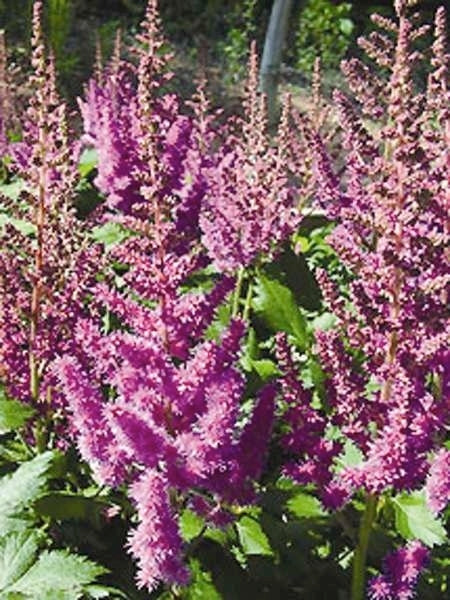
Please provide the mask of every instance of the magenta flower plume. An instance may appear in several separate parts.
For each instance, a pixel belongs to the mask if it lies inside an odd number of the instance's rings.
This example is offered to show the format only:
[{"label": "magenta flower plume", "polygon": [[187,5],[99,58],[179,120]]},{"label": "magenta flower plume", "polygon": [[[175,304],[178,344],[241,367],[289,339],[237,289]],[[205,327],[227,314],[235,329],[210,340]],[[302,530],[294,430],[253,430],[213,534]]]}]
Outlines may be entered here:
[{"label": "magenta flower plume", "polygon": [[54,358],[62,353],[75,350],[71,333],[78,317],[85,312],[87,295],[101,264],[100,248],[92,244],[87,234],[87,226],[77,219],[73,202],[78,176],[78,145],[70,140],[65,105],[57,94],[53,58],[47,58],[41,30],[42,3],[35,2],[34,7],[30,88],[33,92],[26,111],[22,116],[22,141],[10,145],[11,167],[23,181],[24,189],[18,202],[1,199],[11,218],[0,234],[0,373],[9,394],[23,401],[31,402],[46,410],[58,404],[61,398],[55,389],[56,381],[50,367]]},{"label": "magenta flower plume", "polygon": [[[332,160],[319,136],[312,134],[318,202],[336,225],[328,240],[351,275],[347,301],[343,299],[326,273],[317,272],[326,302],[339,320],[332,330],[317,332],[316,349],[326,375],[326,400],[331,410],[327,420],[358,446],[364,455],[363,464],[340,472],[337,482],[351,491],[361,487],[376,495],[387,489],[410,490],[422,487],[429,470],[428,453],[438,450],[438,440],[448,426],[450,415],[448,400],[447,295],[448,273],[444,248],[448,241],[446,188],[449,180],[443,158],[448,151],[447,102],[444,13],[439,9],[436,18],[435,40],[427,95],[415,88],[413,67],[423,56],[413,48],[415,42],[428,28],[414,25],[408,16],[407,3],[398,2],[398,24],[377,16],[375,23],[388,30],[389,35],[377,33],[360,43],[374,61],[390,72],[390,79],[381,84],[362,63],[344,64],[344,70],[359,107],[339,90],[334,95],[342,130],[342,145],[346,154],[341,179],[334,173]],[[368,112],[380,125],[369,133],[360,113]],[[441,125],[435,128],[436,118]]]},{"label": "magenta flower plume", "polygon": [[[55,368],[58,372],[59,379],[64,385],[65,394],[70,398],[70,407],[72,411],[72,435],[75,436],[80,454],[90,465],[99,482],[109,485],[114,485],[123,481],[124,452],[120,450],[113,443],[114,439],[109,429],[107,420],[104,411],[101,391],[92,383],[86,379],[81,366],[75,358],[64,357],[56,361]],[[92,427],[95,422],[96,426]]]},{"label": "magenta flower plume", "polygon": [[128,542],[131,553],[138,558],[139,573],[138,578],[139,587],[145,587],[150,591],[156,587],[161,579],[170,584],[186,585],[189,580],[189,573],[181,558],[182,541],[170,503],[168,483],[163,475],[150,469],[136,481],[131,488],[131,496],[135,502],[138,509],[139,525],[130,534]]},{"label": "magenta flower plume", "polygon": [[85,132],[84,139],[86,144],[95,148],[98,154],[98,175],[95,182],[101,192],[105,194],[108,206],[128,215],[155,218],[155,210],[161,212],[164,217],[173,217],[175,229],[182,226],[185,236],[189,228],[192,234],[196,232],[201,198],[204,192],[202,169],[204,158],[199,146],[196,123],[191,117],[183,113],[180,99],[164,90],[164,85],[171,75],[168,69],[168,55],[163,52],[164,39],[160,32],[157,2],[150,1],[139,33],[136,38],[137,48],[132,48],[138,64],[121,59],[118,50],[111,63],[100,76],[91,79],[87,87],[85,97],[80,103]]},{"label": "magenta flower plume", "polygon": [[421,572],[427,565],[429,557],[429,552],[419,541],[412,541],[412,542],[390,554],[384,561],[384,573],[372,579],[369,583],[369,595],[372,600],[411,600],[415,595],[415,587]]},{"label": "magenta flower plume", "polygon": [[300,219],[298,208],[299,190],[292,185],[290,179],[289,127],[290,103],[286,98],[276,146],[271,146],[267,130],[265,99],[257,90],[257,62],[254,44],[250,54],[249,75],[244,103],[244,118],[237,123],[237,131],[230,130],[227,138],[215,156],[211,168],[206,171],[208,186],[200,217],[202,240],[217,270],[232,272],[240,267],[245,267],[260,257],[271,254],[296,228]]},{"label": "magenta flower plume", "polygon": [[440,449],[433,458],[429,472],[425,484],[425,494],[428,506],[433,512],[437,514],[443,511],[450,502],[450,452],[445,449]]},{"label": "magenta flower plume", "polygon": [[21,83],[22,76],[19,67],[10,62],[8,48],[6,44],[5,34],[4,30],[0,30],[0,158],[7,156],[10,150],[10,142],[11,134],[16,134],[20,132],[20,114],[23,102],[23,87]]},{"label": "magenta flower plume", "polygon": [[[182,563],[182,547],[178,531],[177,506],[170,503],[170,497],[186,498],[195,509],[215,523],[226,522],[226,509],[221,507],[254,499],[254,481],[262,472],[267,442],[273,419],[275,389],[263,388],[247,424],[243,427],[239,424],[241,399],[244,391],[244,378],[235,365],[244,329],[242,321],[233,321],[219,344],[209,341],[200,343],[191,349],[188,359],[176,365],[158,337],[146,337],[118,331],[105,336],[97,332],[89,325],[81,323],[76,336],[83,339],[85,355],[83,366],[73,358],[66,357],[57,362],[57,372],[71,410],[71,424],[82,456],[88,461],[98,479],[112,486],[128,482],[138,511],[139,525],[130,537],[130,549],[139,566],[138,582],[152,590],[158,581],[184,583],[188,577]],[[93,381],[100,381],[114,391],[113,400],[103,395]]]}]

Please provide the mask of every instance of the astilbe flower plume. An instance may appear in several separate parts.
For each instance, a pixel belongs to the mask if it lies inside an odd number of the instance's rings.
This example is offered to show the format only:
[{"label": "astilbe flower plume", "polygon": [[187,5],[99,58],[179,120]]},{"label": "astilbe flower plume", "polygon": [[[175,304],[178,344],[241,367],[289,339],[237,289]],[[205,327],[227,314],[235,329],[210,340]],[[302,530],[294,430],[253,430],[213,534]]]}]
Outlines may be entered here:
[{"label": "astilbe flower plume", "polygon": [[[81,105],[86,130],[85,139],[98,150],[98,176],[95,183],[105,195],[109,209],[108,218],[125,227],[134,235],[111,250],[110,258],[128,267],[123,277],[123,290],[103,285],[97,287],[96,302],[104,305],[136,333],[145,337],[158,335],[170,355],[186,358],[192,340],[198,339],[209,324],[216,308],[224,299],[233,286],[233,280],[228,277],[217,278],[208,293],[186,292],[181,288],[195,272],[209,264],[200,244],[198,223],[201,200],[204,193],[203,164],[208,160],[202,149],[209,140],[209,132],[202,129],[208,118],[193,119],[181,113],[180,99],[164,90],[164,84],[170,75],[167,71],[167,57],[161,53],[164,41],[159,29],[159,20],[156,2],[150,1],[136,43],[137,64],[120,59],[118,50],[104,73],[90,84],[87,98]],[[199,111],[201,102],[194,102],[194,109]]]},{"label": "astilbe flower plume", "polygon": [[1,233],[0,266],[0,374],[9,394],[23,401],[32,402],[48,409],[58,403],[61,398],[54,390],[55,381],[50,366],[54,357],[63,352],[74,349],[71,331],[79,314],[84,311],[86,295],[98,269],[99,249],[91,245],[84,226],[77,218],[73,204],[74,192],[78,177],[78,145],[70,142],[65,105],[58,96],[55,80],[54,61],[46,55],[41,29],[42,2],[35,2],[34,8],[31,67],[32,73],[28,86],[33,92],[26,110],[21,119],[22,139],[9,146],[11,170],[23,181],[23,190],[17,202],[2,198],[3,207],[9,218]]},{"label": "astilbe flower plume", "polygon": [[[310,124],[307,134],[313,146],[317,204],[336,225],[327,240],[347,268],[349,284],[344,292],[324,270],[316,270],[324,301],[337,318],[333,328],[316,331],[315,350],[326,378],[313,410],[310,395],[299,383],[295,365],[289,363],[286,343],[279,339],[279,358],[283,374],[282,384],[288,407],[284,417],[289,431],[282,441],[291,459],[284,471],[298,482],[316,484],[324,504],[331,509],[341,508],[358,489],[366,492],[368,511],[381,494],[425,488],[430,507],[438,513],[447,502],[448,476],[445,472],[446,454],[440,448],[450,422],[448,330],[448,167],[449,127],[445,14],[442,8],[437,11],[435,33],[427,90],[417,89],[412,71],[424,57],[413,45],[428,30],[409,17],[407,1],[396,2],[397,22],[377,17],[373,20],[389,33],[372,35],[360,44],[390,77],[385,80],[360,61],[352,60],[343,65],[353,97],[336,90],[334,100],[340,122],[344,159],[338,176],[326,145]],[[371,586],[372,598],[410,598],[428,552],[417,541],[386,559],[386,574],[375,579]],[[356,466],[337,467],[341,444],[348,440],[361,452],[362,461]],[[368,129],[366,116],[377,123]],[[328,443],[330,455],[323,451]]]},{"label": "astilbe flower plume", "polygon": [[202,240],[217,270],[232,272],[241,267],[246,267],[256,260],[269,255],[296,229],[300,220],[299,206],[301,186],[293,183],[290,144],[291,109],[289,96],[285,97],[277,139],[272,144],[267,128],[266,102],[264,96],[258,92],[258,71],[256,47],[252,44],[248,69],[249,74],[243,103],[244,115],[228,125],[222,133],[224,140],[213,158],[213,163],[206,173],[208,185],[200,216],[200,225],[202,232]]},{"label": "astilbe flower plume", "polygon": [[[178,527],[178,511],[185,502],[211,522],[226,523],[226,507],[236,503],[248,503],[254,499],[253,483],[261,474],[274,411],[274,388],[264,388],[255,404],[253,416],[244,427],[238,425],[244,380],[235,363],[245,325],[240,321],[233,321],[219,343],[207,341],[193,347],[187,359],[175,365],[156,332],[148,337],[117,331],[104,336],[89,322],[80,321],[75,335],[86,352],[83,364],[74,356],[61,357],[58,364],[59,378],[73,412],[74,425],[78,430],[78,446],[83,457],[91,464],[98,480],[109,485],[130,483],[130,493],[137,506],[139,525],[130,535],[129,547],[139,566],[138,583],[152,590],[159,581],[182,584],[187,582],[187,572],[182,563],[182,543]],[[106,386],[114,391],[109,400],[102,390]]]},{"label": "astilbe flower plume", "polygon": [[369,597],[373,600],[411,600],[415,595],[415,586],[422,570],[426,567],[429,557],[429,550],[418,541],[412,541],[404,547],[397,550],[386,557],[384,563],[384,574],[374,577],[369,583]]},{"label": "astilbe flower plume", "polygon": [[[363,45],[380,65],[390,69],[391,75],[378,95],[371,97],[379,109],[376,116],[380,126],[372,133],[368,131],[355,103],[340,91],[334,95],[342,129],[342,142],[346,155],[342,179],[334,174],[330,158],[318,135],[314,136],[316,177],[319,204],[337,224],[328,240],[352,276],[348,299],[344,299],[325,272],[317,272],[326,302],[338,318],[337,327],[317,334],[317,350],[327,377],[327,400],[330,422],[335,425],[362,450],[365,458],[361,466],[345,469],[339,480],[351,490],[362,487],[375,495],[387,489],[410,490],[422,485],[429,469],[428,453],[434,450],[449,421],[448,388],[448,341],[447,298],[448,275],[445,247],[447,241],[448,181],[445,156],[448,152],[448,109],[445,64],[445,33],[443,8],[436,13],[436,38],[429,85],[428,96],[415,88],[412,71],[421,55],[413,49],[413,42],[426,30],[422,27],[414,28],[405,3],[398,2],[398,23],[377,19],[378,23],[397,35],[396,43],[379,33]],[[368,104],[362,93],[372,89],[346,64],[350,86],[367,110]]]},{"label": "astilbe flower plume", "polygon": [[[173,202],[177,204],[179,214],[172,214],[175,221],[179,218],[186,222],[187,212],[191,226],[195,230],[204,185],[201,173],[204,157],[199,147],[196,121],[188,114],[183,114],[181,100],[174,94],[167,92],[166,85],[172,74],[168,68],[169,56],[164,50],[164,39],[161,33],[156,1],[150,1],[148,5],[145,18],[136,39],[136,45],[128,50],[128,54],[135,55],[137,64],[131,60],[121,59],[119,44],[106,70],[89,81],[84,99],[79,101],[84,123],[84,140],[86,144],[95,148],[98,154],[98,174],[95,182],[101,192],[105,194],[108,206],[126,215],[148,217],[148,211],[156,210],[154,204],[162,204],[169,213]],[[140,212],[144,206],[146,212],[143,216]]]},{"label": "astilbe flower plume", "polygon": [[11,134],[17,134],[20,130],[19,110],[23,102],[23,91],[21,83],[21,73],[19,67],[9,60],[9,54],[4,30],[0,30],[0,157],[5,157],[8,153]]},{"label": "astilbe flower plume", "polygon": [[[82,107],[89,142],[97,148],[99,159],[97,185],[106,196],[109,218],[127,229],[130,236],[109,250],[109,260],[123,269],[118,286],[106,281],[95,286],[92,303],[98,310],[119,318],[119,327],[102,327],[100,319],[79,319],[74,336],[82,351],[66,354],[59,360],[55,370],[71,410],[71,420],[80,454],[90,464],[97,479],[111,487],[127,483],[140,521],[129,537],[129,549],[138,564],[138,584],[151,590],[160,582],[186,584],[189,575],[183,563],[183,546],[178,525],[178,514],[186,503],[212,523],[223,524],[230,519],[229,506],[254,500],[254,482],[261,474],[274,411],[274,390],[270,386],[261,390],[247,424],[241,425],[240,405],[244,395],[244,379],[236,364],[245,327],[241,320],[231,321],[218,342],[203,339],[217,309],[235,284],[231,276],[214,276],[208,291],[196,289],[189,280],[210,263],[199,241],[198,217],[204,188],[202,177],[203,151],[209,140],[207,115],[195,121],[179,113],[179,100],[162,89],[166,77],[156,2],[151,0],[138,39],[137,65],[116,59],[91,85]],[[197,116],[204,111],[205,101],[200,89],[194,106]]]},{"label": "astilbe flower plume", "polygon": [[425,494],[428,506],[433,512],[437,514],[443,511],[450,502],[450,451],[442,447],[433,458],[426,481],[425,488]]}]

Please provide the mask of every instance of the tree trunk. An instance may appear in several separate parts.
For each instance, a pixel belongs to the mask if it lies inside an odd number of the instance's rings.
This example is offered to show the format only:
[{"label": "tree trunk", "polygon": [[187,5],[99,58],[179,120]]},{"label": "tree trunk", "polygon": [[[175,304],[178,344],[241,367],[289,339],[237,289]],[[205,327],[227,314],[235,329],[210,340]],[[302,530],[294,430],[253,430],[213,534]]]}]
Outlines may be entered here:
[{"label": "tree trunk", "polygon": [[277,92],[283,48],[285,43],[288,27],[289,16],[291,12],[292,4],[292,0],[274,0],[265,39],[263,55],[261,63],[260,76],[260,87],[262,92],[266,94],[267,100],[269,124],[274,124],[277,120],[278,113],[277,106]]}]

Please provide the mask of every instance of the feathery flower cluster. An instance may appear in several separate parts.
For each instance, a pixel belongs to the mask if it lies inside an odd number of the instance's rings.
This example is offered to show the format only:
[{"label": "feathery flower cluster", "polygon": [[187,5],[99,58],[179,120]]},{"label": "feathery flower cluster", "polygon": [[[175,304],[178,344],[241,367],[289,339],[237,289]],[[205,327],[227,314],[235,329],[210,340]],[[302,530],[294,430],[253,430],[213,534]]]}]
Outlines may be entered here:
[{"label": "feathery flower cluster", "polygon": [[213,165],[206,171],[208,186],[203,209],[200,216],[200,226],[202,230],[202,240],[217,270],[231,272],[240,267],[246,267],[262,256],[269,256],[298,226],[300,219],[299,205],[300,201],[300,187],[292,183],[292,158],[290,154],[290,122],[291,110],[289,97],[285,98],[276,144],[272,146],[267,130],[265,97],[258,92],[258,70],[256,49],[253,43],[248,68],[249,75],[244,104],[244,114],[227,133],[225,141],[214,157]]},{"label": "feathery flower cluster", "polygon": [[24,401],[37,403],[48,408],[57,401],[54,392],[54,377],[49,367],[54,357],[73,349],[72,330],[79,314],[84,311],[85,297],[95,277],[99,263],[99,251],[90,241],[84,232],[85,227],[76,217],[72,202],[78,174],[78,145],[69,141],[65,106],[56,92],[54,61],[46,58],[41,29],[42,2],[35,2],[34,9],[32,47],[32,75],[28,86],[34,91],[22,120],[22,141],[10,144],[11,166],[24,183],[24,189],[17,203],[5,198],[1,202],[12,218],[1,231],[0,268],[0,372],[9,394]]},{"label": "feathery flower cluster", "polygon": [[[239,502],[247,503],[253,499],[253,483],[261,474],[266,446],[273,418],[275,390],[271,387],[263,389],[256,403],[252,417],[245,426],[239,425],[240,405],[244,388],[244,378],[234,365],[244,330],[242,321],[233,321],[219,343],[209,341],[196,344],[187,360],[174,364],[157,335],[147,337],[117,331],[103,337],[89,322],[80,321],[76,334],[85,351],[84,364],[72,356],[62,357],[58,363],[59,377],[72,411],[81,454],[91,465],[99,480],[109,485],[127,482],[138,511],[139,525],[130,535],[129,546],[139,565],[138,582],[152,590],[159,581],[183,584],[187,581],[187,571],[182,565],[182,544],[177,521],[177,511],[187,502],[208,520],[218,523],[226,521],[226,507]],[[109,399],[101,392],[101,386],[110,390]]]},{"label": "feathery flower cluster", "polygon": [[98,283],[92,305],[120,319],[121,327],[100,332],[99,319],[79,319],[74,336],[83,352],[68,353],[58,360],[55,369],[70,407],[71,421],[82,457],[90,464],[98,480],[112,486],[127,484],[136,506],[139,524],[129,537],[129,549],[138,562],[138,584],[151,590],[160,582],[185,584],[189,575],[182,562],[183,546],[178,527],[178,514],[186,503],[209,521],[219,524],[229,521],[231,505],[253,501],[254,483],[261,475],[274,412],[274,389],[266,386],[260,393],[247,423],[242,425],[241,405],[246,381],[235,365],[245,327],[240,320],[232,320],[219,343],[202,340],[216,310],[235,285],[232,276],[212,277],[210,291],[197,291],[188,280],[211,263],[200,243],[199,218],[206,187],[203,173],[212,161],[209,151],[211,136],[202,89],[193,105],[196,119],[181,115],[179,100],[162,89],[167,76],[156,1],[150,0],[138,40],[138,65],[115,58],[88,88],[87,99],[80,104],[86,126],[86,141],[97,149],[99,162],[96,184],[107,197],[108,217],[128,228],[130,236],[110,249],[107,256],[112,263],[123,265],[119,285]]},{"label": "feathery flower cluster", "polygon": [[[385,492],[425,488],[429,507],[438,514],[448,503],[448,452],[440,449],[440,443],[450,424],[448,326],[448,191],[449,101],[444,9],[437,10],[431,69],[425,93],[415,87],[412,69],[424,57],[414,49],[414,42],[428,30],[409,19],[406,0],[396,1],[397,23],[381,17],[373,20],[389,34],[374,34],[360,44],[382,69],[391,71],[389,81],[382,80],[360,61],[353,58],[342,66],[354,99],[337,90],[333,98],[340,122],[345,161],[339,176],[334,173],[333,162],[323,140],[310,124],[307,133],[313,147],[317,203],[336,224],[328,240],[351,276],[345,296],[324,270],[316,271],[325,302],[337,318],[334,328],[316,332],[316,351],[326,376],[324,395],[319,404],[313,405],[311,395],[298,381],[298,373],[284,338],[278,338],[278,358],[282,372],[282,388],[287,407],[284,417],[289,432],[281,440],[291,459],[284,472],[299,483],[315,483],[326,507],[341,508],[359,488],[374,497]],[[417,580],[429,554],[420,542],[413,542],[385,559],[386,573],[372,580],[369,591],[374,600],[412,599]],[[359,465],[336,468],[343,440],[350,440],[364,457]],[[368,131],[365,116],[378,123]],[[430,464],[430,452],[436,456]]]},{"label": "feathery flower cluster", "polygon": [[415,594],[414,589],[421,572],[426,567],[429,557],[429,551],[419,541],[412,541],[404,547],[397,550],[386,557],[384,563],[384,574],[373,578],[369,584],[369,592],[371,600],[411,600]]},{"label": "feathery flower cluster", "polygon": [[[368,131],[352,100],[340,92],[335,92],[334,99],[339,113],[346,159],[342,182],[334,175],[331,160],[318,135],[314,136],[316,177],[319,202],[328,215],[338,222],[328,240],[353,276],[346,302],[324,271],[317,274],[326,302],[338,318],[338,327],[317,333],[317,350],[327,377],[327,404],[330,408],[329,420],[361,449],[366,457],[362,465],[342,471],[338,480],[350,491],[362,487],[375,495],[387,489],[414,489],[423,484],[429,468],[427,456],[449,424],[447,287],[449,279],[445,249],[448,238],[448,176],[445,158],[448,154],[448,99],[446,67],[444,13],[442,8],[437,11],[433,66],[426,93],[415,90],[412,69],[421,56],[413,47],[413,42],[425,32],[424,27],[414,27],[408,16],[406,2],[397,2],[398,23],[376,18],[378,24],[397,34],[396,44],[387,36],[378,33],[362,44],[376,62],[391,71],[391,78],[381,87],[360,64],[343,64],[351,87],[365,112],[381,124],[373,134]],[[366,97],[367,92],[378,109],[374,112]]]},{"label": "feathery flower cluster", "polygon": [[[164,90],[164,85],[171,75],[167,70],[168,55],[164,53],[164,39],[160,33],[157,3],[151,0],[141,27],[142,33],[137,36],[137,48],[130,49],[137,55],[138,65],[120,58],[120,43],[118,43],[112,60],[104,72],[90,81],[86,91],[86,99],[79,101],[85,129],[84,142],[95,148],[98,154],[98,175],[95,182],[101,192],[106,195],[108,206],[125,214],[145,219],[156,204],[164,206],[178,224],[195,232],[204,184],[201,172],[206,157],[201,152],[197,121],[181,113],[180,99]],[[177,203],[177,211],[172,207]]]},{"label": "feathery flower cluster", "polygon": [[428,506],[433,512],[437,514],[443,511],[450,502],[450,452],[442,447],[433,458],[429,472],[426,480],[425,489],[425,493]]},{"label": "feathery flower cluster", "polygon": [[[270,258],[300,223],[299,201],[311,193],[309,162],[312,155],[319,205],[337,225],[328,239],[349,271],[351,282],[344,297],[325,271],[316,271],[325,301],[337,318],[336,327],[316,333],[316,351],[326,376],[325,391],[316,396],[300,382],[295,357],[283,333],[276,338],[284,412],[282,446],[289,458],[283,472],[300,484],[315,485],[326,508],[341,508],[359,488],[373,495],[423,487],[430,509],[439,515],[449,502],[449,452],[439,446],[450,420],[446,244],[448,240],[448,150],[450,138],[445,13],[438,9],[429,78],[425,92],[415,89],[413,67],[423,58],[413,45],[427,30],[409,20],[406,0],[396,0],[398,23],[376,15],[373,21],[388,33],[374,33],[360,43],[369,56],[391,76],[387,83],[355,58],[342,65],[354,98],[335,92],[345,158],[342,177],[335,174],[325,141],[317,132],[327,115],[319,99],[317,69],[314,86],[317,110],[311,127],[299,117],[296,122],[312,146],[305,156],[294,156],[302,144],[290,136],[294,116],[286,98],[276,141],[271,141],[267,131],[265,100],[258,92],[255,46],[251,52],[243,116],[218,125],[212,116],[201,85],[190,104],[166,90],[170,76],[156,0],[149,0],[142,28],[124,60],[119,36],[111,62],[103,69],[100,58],[80,106],[85,128],[83,143],[96,149],[98,162],[95,184],[106,200],[94,216],[80,222],[73,207],[81,145],[70,141],[65,105],[57,93],[54,59],[46,54],[41,31],[42,1],[34,2],[31,91],[28,108],[20,120],[22,140],[10,142],[7,134],[17,126],[1,34],[0,49],[0,154],[8,153],[11,167],[24,184],[17,203],[1,198],[8,220],[0,233],[0,377],[9,395],[42,408],[48,418],[64,414],[64,436],[73,440],[98,481],[110,487],[127,486],[138,520],[128,537],[128,549],[138,564],[138,585],[151,591],[161,582],[184,585],[189,579],[178,520],[186,506],[217,526],[230,522],[234,505],[253,502],[263,470],[275,412],[275,386],[267,385],[258,392],[250,409],[240,407],[248,392],[244,375],[237,366],[245,325],[238,317],[230,320],[217,341],[208,328],[235,285],[233,273]],[[373,600],[409,599],[429,554],[417,541],[386,557],[385,573],[371,580],[370,590]],[[93,241],[92,225],[112,221],[125,230],[124,239],[104,249]],[[337,469],[337,460],[349,439],[363,455],[361,465]],[[376,121],[376,127],[366,128],[366,117]]]},{"label": "feathery flower cluster", "polygon": [[10,138],[11,134],[16,134],[20,129],[20,124],[18,114],[21,103],[20,71],[17,65],[9,63],[8,51],[4,31],[0,29],[0,158],[8,154]]}]

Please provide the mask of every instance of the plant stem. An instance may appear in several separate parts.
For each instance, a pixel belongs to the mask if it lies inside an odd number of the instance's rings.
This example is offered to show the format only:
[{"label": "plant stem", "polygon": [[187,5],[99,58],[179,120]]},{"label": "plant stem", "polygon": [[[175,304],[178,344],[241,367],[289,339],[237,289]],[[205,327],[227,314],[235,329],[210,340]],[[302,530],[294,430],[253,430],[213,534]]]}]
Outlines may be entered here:
[{"label": "plant stem", "polygon": [[358,544],[355,550],[353,563],[352,584],[351,600],[364,600],[365,586],[366,559],[371,529],[376,516],[377,498],[373,495],[368,495],[365,511],[360,524],[358,540]]},{"label": "plant stem", "polygon": [[250,312],[251,308],[251,303],[253,295],[253,282],[251,278],[250,279],[248,285],[247,293],[244,307],[243,316],[244,321],[248,321],[249,319]]},{"label": "plant stem", "polygon": [[243,281],[244,279],[245,271],[243,267],[241,267],[238,272],[237,280],[233,298],[232,317],[237,317],[239,310],[239,304],[242,288]]}]

